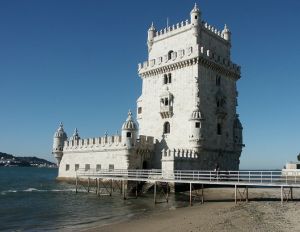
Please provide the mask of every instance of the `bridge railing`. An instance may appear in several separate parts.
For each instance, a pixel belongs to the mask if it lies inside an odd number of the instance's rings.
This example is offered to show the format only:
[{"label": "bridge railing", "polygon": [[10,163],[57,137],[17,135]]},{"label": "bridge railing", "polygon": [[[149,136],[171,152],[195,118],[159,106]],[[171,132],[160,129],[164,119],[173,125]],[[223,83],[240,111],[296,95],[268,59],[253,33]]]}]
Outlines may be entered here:
[{"label": "bridge railing", "polygon": [[148,170],[142,169],[129,170],[125,169],[110,169],[112,170],[104,169],[100,170],[92,169],[84,170],[86,169],[78,169],[76,173],[78,177],[103,178],[120,178],[140,180],[156,180],[160,179],[168,181],[187,181],[224,182],[250,183],[273,184],[300,184],[300,171],[295,171],[291,173],[287,174],[281,171],[210,171],[184,170],[166,171],[158,169],[152,169]]}]

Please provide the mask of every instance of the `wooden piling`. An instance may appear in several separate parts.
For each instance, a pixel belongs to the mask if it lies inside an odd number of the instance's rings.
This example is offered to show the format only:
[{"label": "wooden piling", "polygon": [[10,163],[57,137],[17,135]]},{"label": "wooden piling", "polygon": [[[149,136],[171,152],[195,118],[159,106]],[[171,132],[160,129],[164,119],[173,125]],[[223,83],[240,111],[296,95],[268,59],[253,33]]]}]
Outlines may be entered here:
[{"label": "wooden piling", "polygon": [[201,188],[201,203],[204,204],[204,186],[202,183]]},{"label": "wooden piling", "polygon": [[87,191],[89,194],[90,190],[90,178],[88,178],[88,184]]},{"label": "wooden piling", "polygon": [[78,177],[76,175],[75,185],[76,183],[76,191],[75,191],[77,195],[78,189]]},{"label": "wooden piling", "polygon": [[154,182],[154,204],[156,204],[156,182]]},{"label": "wooden piling", "polygon": [[246,201],[248,204],[249,199],[248,201],[248,187],[246,185]]},{"label": "wooden piling", "polygon": [[192,183],[190,183],[190,206],[192,206]]},{"label": "wooden piling", "polygon": [[291,201],[293,201],[293,187],[290,188]]},{"label": "wooden piling", "polygon": [[235,204],[237,204],[237,185],[235,185]]},{"label": "wooden piling", "polygon": [[283,186],[281,186],[281,204],[283,204]]}]

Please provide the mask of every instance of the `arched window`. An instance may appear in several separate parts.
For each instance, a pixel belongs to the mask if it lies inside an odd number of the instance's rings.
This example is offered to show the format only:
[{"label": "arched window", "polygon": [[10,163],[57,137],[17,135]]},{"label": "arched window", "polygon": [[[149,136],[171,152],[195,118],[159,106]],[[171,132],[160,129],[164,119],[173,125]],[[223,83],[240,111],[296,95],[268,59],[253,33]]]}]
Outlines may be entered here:
[{"label": "arched window", "polygon": [[168,52],[168,60],[171,60],[172,56],[173,50],[172,50]]},{"label": "arched window", "polygon": [[170,123],[169,122],[165,122],[163,128],[164,134],[169,134],[170,132]]}]

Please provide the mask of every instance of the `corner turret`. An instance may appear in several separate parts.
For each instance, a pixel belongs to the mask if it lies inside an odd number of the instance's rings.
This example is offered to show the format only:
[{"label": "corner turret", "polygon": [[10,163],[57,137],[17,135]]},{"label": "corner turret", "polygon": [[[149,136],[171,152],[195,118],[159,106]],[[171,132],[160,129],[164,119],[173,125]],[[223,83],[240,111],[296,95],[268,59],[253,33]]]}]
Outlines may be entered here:
[{"label": "corner turret", "polygon": [[63,124],[61,122],[60,125],[56,132],[55,132],[53,140],[53,147],[52,152],[57,160],[57,164],[59,165],[63,155],[63,151],[64,143],[67,139],[67,135],[64,130],[63,128]]},{"label": "corner turret", "polygon": [[78,130],[79,129],[75,128],[74,132],[71,138],[69,139],[72,140],[79,140],[80,138],[78,131]]},{"label": "corner turret", "polygon": [[197,105],[193,111],[190,118],[190,133],[189,140],[192,147],[196,149],[200,148],[202,145],[201,141],[203,141],[203,134],[202,129],[203,127],[202,122],[204,119],[199,107],[198,103]]},{"label": "corner turret", "polygon": [[231,33],[226,24],[225,23],[224,29],[222,31],[223,38],[229,42],[231,42]]},{"label": "corner turret", "polygon": [[148,36],[147,43],[149,52],[150,51],[152,47],[153,43],[153,40],[155,36],[156,30],[153,24],[153,21],[151,25],[151,26],[148,30]]},{"label": "corner turret", "polygon": [[201,14],[200,10],[197,5],[196,2],[194,6],[194,7],[190,13],[191,19],[191,24],[195,26],[198,26],[199,22],[201,22]]},{"label": "corner turret", "polygon": [[128,148],[132,148],[135,144],[137,137],[137,126],[135,122],[133,120],[131,111],[129,110],[127,119],[124,123],[122,127],[122,141]]}]

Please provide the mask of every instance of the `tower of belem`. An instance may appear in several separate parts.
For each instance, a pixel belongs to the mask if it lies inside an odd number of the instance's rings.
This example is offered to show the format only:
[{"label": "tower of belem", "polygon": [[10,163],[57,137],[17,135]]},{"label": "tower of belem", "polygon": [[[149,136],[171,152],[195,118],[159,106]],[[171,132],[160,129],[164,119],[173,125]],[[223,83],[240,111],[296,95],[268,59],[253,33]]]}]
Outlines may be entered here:
[{"label": "tower of belem", "polygon": [[222,170],[237,170],[239,166],[239,160],[243,146],[242,137],[242,126],[236,113],[237,95],[236,81],[240,79],[240,67],[232,62],[230,57],[231,41],[231,33],[226,25],[221,32],[202,20],[200,9],[195,5],[190,14],[190,20],[183,21],[158,31],[153,24],[149,27],[147,40],[148,50],[148,60],[138,65],[138,73],[142,80],[142,93],[137,102],[137,120],[139,124],[139,134],[153,136],[155,140],[155,154],[152,162],[155,168],[160,168],[168,170],[181,169],[187,170],[192,169],[212,170],[217,164]]},{"label": "tower of belem", "polygon": [[240,67],[232,62],[230,57],[231,41],[231,33],[225,24],[222,32],[202,20],[200,9],[195,5],[190,14],[190,19],[178,23],[158,31],[152,23],[147,35],[148,60],[138,65],[138,73],[142,81],[142,92],[137,101],[137,124],[134,120],[131,111],[122,126],[120,134],[91,138],[80,138],[77,128],[69,139],[61,124],[55,133],[52,152],[57,160],[59,167],[58,178],[74,178],[78,170],[88,171],[92,170],[96,172],[105,169],[162,169],[163,173],[171,173],[175,170],[211,170],[218,166],[222,170],[237,170],[243,145],[242,134],[243,129],[236,112],[238,94],[236,84],[240,77]]}]

